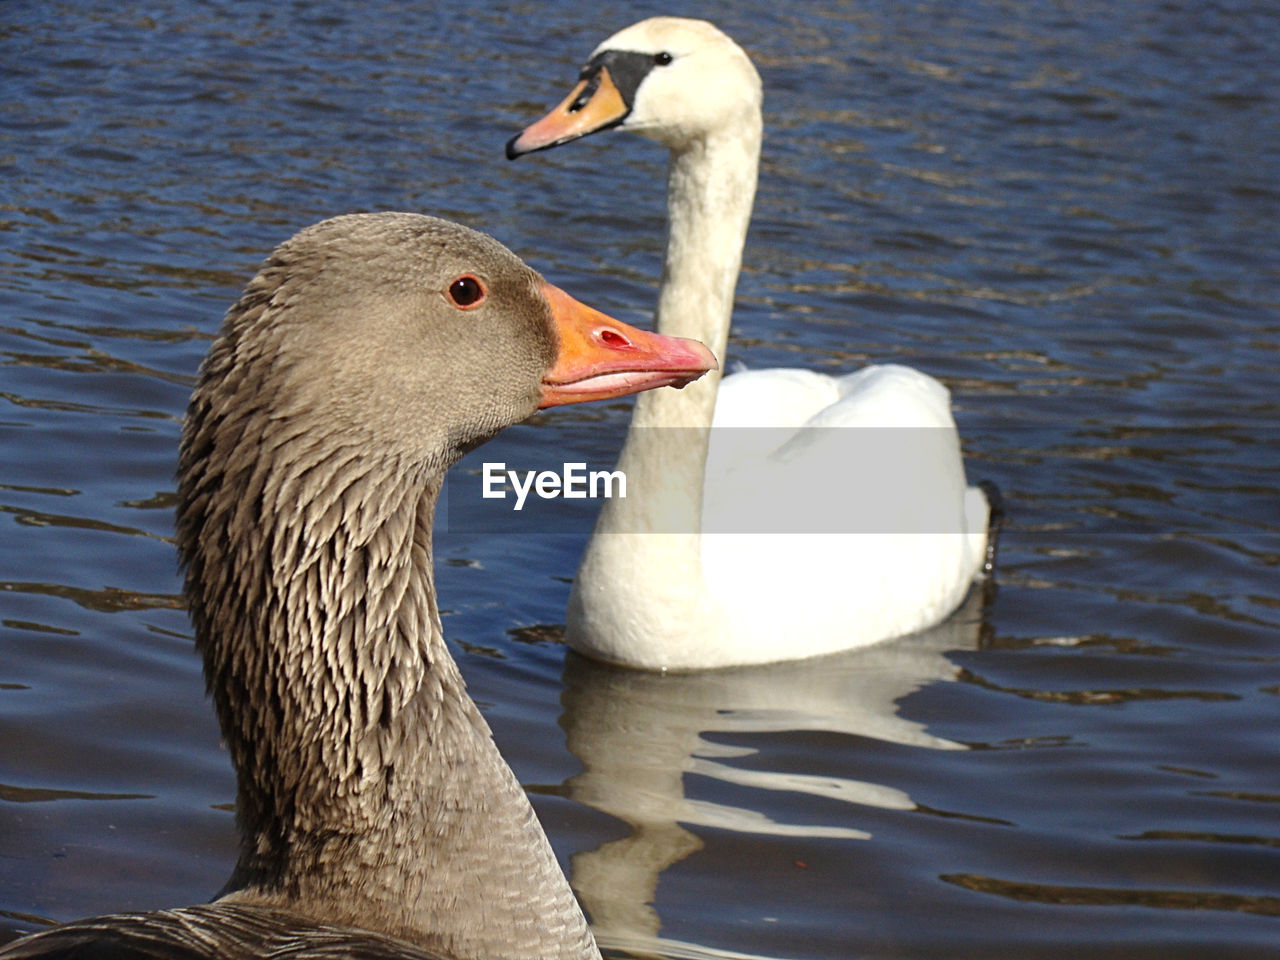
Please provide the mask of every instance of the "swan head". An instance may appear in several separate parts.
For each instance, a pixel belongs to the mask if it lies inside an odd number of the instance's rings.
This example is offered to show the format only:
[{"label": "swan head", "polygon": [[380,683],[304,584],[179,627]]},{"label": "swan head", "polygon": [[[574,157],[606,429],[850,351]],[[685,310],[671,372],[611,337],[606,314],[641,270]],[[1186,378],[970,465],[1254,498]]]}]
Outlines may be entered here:
[{"label": "swan head", "polygon": [[653,17],[628,27],[600,43],[581,70],[578,84],[555,109],[507,143],[508,158],[563,144],[598,131],[613,128],[632,130],[679,151],[726,130],[759,128],[762,93],[761,79],[745,52],[718,28],[706,21],[672,17]]}]

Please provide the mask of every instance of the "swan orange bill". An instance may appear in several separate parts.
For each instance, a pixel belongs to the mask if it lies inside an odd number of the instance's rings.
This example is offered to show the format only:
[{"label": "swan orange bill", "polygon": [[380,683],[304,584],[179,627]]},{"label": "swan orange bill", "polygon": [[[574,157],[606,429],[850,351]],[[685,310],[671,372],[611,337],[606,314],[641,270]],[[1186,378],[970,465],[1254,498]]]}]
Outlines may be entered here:
[{"label": "swan orange bill", "polygon": [[719,365],[711,351],[696,340],[666,336],[631,327],[579,302],[557,287],[548,283],[541,288],[552,309],[558,338],[558,353],[554,367],[542,378],[540,408],[572,403],[613,398],[663,386],[683,387]]},{"label": "swan orange bill", "polygon": [[630,109],[614,82],[607,67],[602,67],[579,82],[562,102],[544,117],[528,127],[507,144],[506,151],[508,159],[568,142],[619,122],[625,118]]}]

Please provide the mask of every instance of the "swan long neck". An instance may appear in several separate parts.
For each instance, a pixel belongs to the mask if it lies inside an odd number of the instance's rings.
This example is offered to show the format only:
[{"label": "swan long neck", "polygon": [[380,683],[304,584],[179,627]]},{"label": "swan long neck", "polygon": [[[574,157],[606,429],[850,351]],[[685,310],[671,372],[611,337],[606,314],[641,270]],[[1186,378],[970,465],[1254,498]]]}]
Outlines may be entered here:
[{"label": "swan long neck", "polygon": [[668,175],[668,237],[658,309],[659,328],[674,335],[701,337],[720,356],[727,341],[735,289],[756,188],[760,133],[758,119],[750,128],[712,134],[672,151]]},{"label": "swan long neck", "polygon": [[293,432],[286,421],[258,418],[241,431],[198,416],[189,419],[180,472],[179,537],[193,622],[222,729],[237,775],[241,855],[223,899],[288,908],[325,922],[375,929],[444,950],[452,956],[598,957],[589,932],[523,791],[502,759],[444,643],[432,582],[432,519],[446,464],[414,465],[371,454],[367,445],[333,446],[317,430]]},{"label": "swan long neck", "polygon": [[[716,396],[723,367],[738,275],[755,193],[762,122],[757,108],[739,122],[672,148],[668,178],[668,237],[655,323],[660,334],[701,339],[717,357],[722,367],[683,389],[649,391],[639,396],[619,464],[638,496],[607,502],[605,509],[614,511],[613,528],[628,531],[661,530],[697,533],[700,525],[702,481]],[[676,442],[664,443],[662,433],[679,428],[686,434]],[[676,504],[661,491],[684,491],[684,499]]]}]

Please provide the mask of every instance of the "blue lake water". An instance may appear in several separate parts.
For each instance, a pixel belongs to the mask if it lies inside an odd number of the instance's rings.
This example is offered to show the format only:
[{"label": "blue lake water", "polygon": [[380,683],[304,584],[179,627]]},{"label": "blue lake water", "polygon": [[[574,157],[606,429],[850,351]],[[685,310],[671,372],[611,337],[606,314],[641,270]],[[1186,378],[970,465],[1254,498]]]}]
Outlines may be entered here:
[{"label": "blue lake water", "polygon": [[[751,53],[766,83],[766,142],[728,362],[837,370],[890,359],[923,368],[951,387],[971,475],[999,482],[1008,508],[997,594],[928,634],[816,663],[680,677],[626,673],[567,656],[558,631],[589,517],[557,534],[503,536],[465,508],[437,538],[438,585],[453,653],[543,821],[609,954],[678,957],[1272,957],[1280,940],[1280,236],[1280,7],[1247,1],[815,3],[751,1],[678,10],[712,18]],[[399,208],[446,216],[492,233],[577,297],[630,322],[647,323],[664,243],[664,151],[617,133],[509,164],[503,142],[558,101],[599,39],[660,7],[625,1],[587,13],[581,4],[171,2],[132,6],[11,1],[0,12],[0,941],[51,920],[204,901],[222,885],[234,860],[233,781],[193,653],[170,540],[179,423],[196,369],[222,314],[266,252],[297,229],[330,214]],[[542,414],[511,437],[537,451],[584,444],[609,464],[631,409],[621,402]]]}]

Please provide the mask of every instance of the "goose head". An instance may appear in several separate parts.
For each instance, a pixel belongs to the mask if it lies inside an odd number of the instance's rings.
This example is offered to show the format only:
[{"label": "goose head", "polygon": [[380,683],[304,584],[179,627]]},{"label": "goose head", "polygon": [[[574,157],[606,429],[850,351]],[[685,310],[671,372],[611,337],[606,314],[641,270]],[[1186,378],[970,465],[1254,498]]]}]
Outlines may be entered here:
[{"label": "goose head", "polygon": [[[443,463],[544,407],[615,397],[660,386],[683,386],[716,365],[703,344],[637,330],[584,305],[549,283],[494,239],[447,221],[412,214],[357,214],[333,218],[301,231],[272,254],[231,312],[204,366],[189,418],[189,446],[200,439],[199,452],[206,461],[219,442],[242,444],[307,434],[318,444],[320,432],[350,448],[376,450],[402,464]],[[224,450],[228,463],[245,457]]]},{"label": "goose head", "polygon": [[670,17],[656,17],[639,22],[609,37],[595,49],[580,73],[578,83],[560,105],[506,144],[507,158],[557,146],[601,130],[615,128],[631,130],[655,140],[677,152],[723,130],[745,125],[760,126],[761,81],[748,56],[729,37],[707,21]]}]

